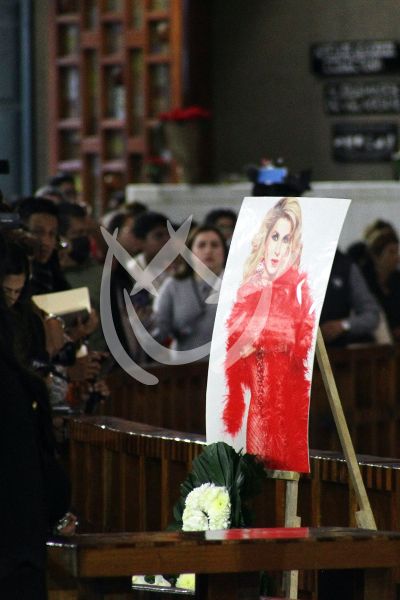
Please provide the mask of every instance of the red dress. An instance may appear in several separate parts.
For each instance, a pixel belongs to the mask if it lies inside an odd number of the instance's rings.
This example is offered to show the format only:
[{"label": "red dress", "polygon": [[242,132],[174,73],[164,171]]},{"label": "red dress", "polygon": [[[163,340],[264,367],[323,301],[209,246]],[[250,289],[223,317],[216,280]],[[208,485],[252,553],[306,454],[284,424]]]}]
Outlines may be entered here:
[{"label": "red dress", "polygon": [[[314,325],[314,314],[311,310],[312,302],[305,274],[299,273],[298,269],[292,268],[267,286],[261,283],[261,276],[256,274],[239,289],[237,298],[227,323],[228,332],[227,355],[225,366],[227,392],[223,415],[225,430],[234,437],[241,428],[245,410],[244,389],[250,390],[251,396],[247,420],[246,451],[261,456],[268,468],[309,473],[308,439],[308,422],[310,387],[307,359],[311,348]],[[235,356],[235,349],[254,348],[247,356],[240,357],[232,363],[232,355]],[[229,361],[229,351],[233,352]],[[256,316],[261,313],[263,317]]]}]

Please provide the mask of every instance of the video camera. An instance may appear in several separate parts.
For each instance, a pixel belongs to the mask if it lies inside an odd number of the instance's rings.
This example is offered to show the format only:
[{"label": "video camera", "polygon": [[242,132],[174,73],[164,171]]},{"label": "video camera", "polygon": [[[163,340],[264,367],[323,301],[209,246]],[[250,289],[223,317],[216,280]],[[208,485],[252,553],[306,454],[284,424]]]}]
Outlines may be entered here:
[{"label": "video camera", "polygon": [[[0,189],[0,231],[18,229],[22,227],[21,220],[19,214],[12,211],[9,205],[5,202],[3,193]],[[0,174],[10,174],[9,160],[0,160]]]},{"label": "video camera", "polygon": [[[0,189],[0,230],[5,230],[18,228],[20,226],[20,222],[19,215],[13,213],[8,205],[4,200],[4,196],[2,191]],[[0,160],[0,174],[9,174],[9,162],[6,160]]]}]

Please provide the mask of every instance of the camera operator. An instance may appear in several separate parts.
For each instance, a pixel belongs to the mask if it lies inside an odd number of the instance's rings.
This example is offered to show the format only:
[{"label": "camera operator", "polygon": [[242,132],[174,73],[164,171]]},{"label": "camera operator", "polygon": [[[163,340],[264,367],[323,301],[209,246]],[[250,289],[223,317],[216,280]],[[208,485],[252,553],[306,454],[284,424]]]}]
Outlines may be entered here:
[{"label": "camera operator", "polygon": [[[92,383],[99,373],[101,366],[102,355],[91,351],[87,355],[76,358],[76,352],[81,344],[81,338],[85,337],[91,329],[91,324],[78,324],[69,331],[65,330],[61,319],[52,316],[48,317],[39,314],[31,302],[30,283],[31,266],[35,264],[35,256],[42,259],[51,252],[47,240],[53,237],[48,231],[39,238],[39,244],[35,237],[21,229],[17,214],[15,218],[9,207],[3,203],[0,207],[0,230],[4,231],[8,239],[7,246],[7,256],[4,262],[4,269],[0,285],[9,310],[9,317],[13,324],[14,336],[14,349],[21,363],[48,381],[52,405],[65,405],[70,381]],[[55,226],[54,217],[40,222],[46,230],[47,225]],[[37,219],[29,222],[35,226]],[[43,210],[43,205],[39,205],[39,209]]]}]

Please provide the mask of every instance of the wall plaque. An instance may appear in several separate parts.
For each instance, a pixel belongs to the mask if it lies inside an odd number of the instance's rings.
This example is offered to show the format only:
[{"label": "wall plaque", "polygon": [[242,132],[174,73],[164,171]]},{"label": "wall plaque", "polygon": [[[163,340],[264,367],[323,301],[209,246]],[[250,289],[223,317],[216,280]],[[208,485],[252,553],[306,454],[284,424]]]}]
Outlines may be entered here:
[{"label": "wall plaque", "polygon": [[350,114],[375,114],[400,113],[400,84],[381,81],[372,81],[359,83],[350,82],[328,83],[324,86],[324,104],[326,112],[331,115]]},{"label": "wall plaque", "polygon": [[311,58],[312,70],[319,75],[324,76],[333,76],[381,74],[391,73],[400,71],[400,48],[398,43],[391,41],[359,40],[361,41],[332,42],[311,45]]},{"label": "wall plaque", "polygon": [[333,126],[332,131],[332,148],[334,160],[348,162],[390,161],[392,155],[397,149],[397,125],[394,123],[338,123]]}]

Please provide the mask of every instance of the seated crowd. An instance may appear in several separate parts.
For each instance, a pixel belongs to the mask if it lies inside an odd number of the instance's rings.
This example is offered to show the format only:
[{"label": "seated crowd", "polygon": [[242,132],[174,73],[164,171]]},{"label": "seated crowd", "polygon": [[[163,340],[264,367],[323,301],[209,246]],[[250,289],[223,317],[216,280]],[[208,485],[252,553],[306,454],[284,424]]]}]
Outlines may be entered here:
[{"label": "seated crowd", "polygon": [[[211,341],[217,299],[210,278],[203,277],[180,255],[157,266],[157,275],[153,282],[155,295],[144,287],[133,291],[135,269],[130,269],[133,259],[144,273],[154,259],[163,260],[162,250],[170,239],[167,216],[150,210],[139,202],[125,204],[121,191],[110,201],[110,210],[97,222],[85,204],[80,202],[73,178],[67,175],[56,175],[33,196],[20,198],[13,202],[12,209],[3,201],[2,212],[16,212],[21,224],[15,229],[3,229],[2,233],[7,242],[6,266],[1,285],[14,326],[16,353],[24,365],[42,375],[48,382],[53,405],[75,405],[84,410],[89,397],[94,394],[99,398],[108,393],[101,366],[107,357],[107,347],[100,321],[100,291],[108,240],[101,232],[102,227],[115,237],[120,252],[114,253],[110,278],[110,302],[113,325],[124,350],[136,363],[150,360],[133,333],[124,291],[128,292],[131,304],[143,325],[160,344],[179,350],[193,348]],[[353,343],[394,341],[400,338],[400,312],[398,298],[400,291],[400,274],[398,267],[399,242],[394,228],[384,221],[378,221],[366,229],[365,239],[353,245],[346,254],[338,250],[335,257],[320,321],[321,330],[327,345],[345,346]],[[216,208],[206,215],[203,224],[191,223],[187,243],[192,256],[197,257],[217,279],[223,272],[236,220],[235,211]],[[66,326],[59,317],[40,313],[31,300],[32,296],[88,286],[92,309],[86,319],[79,318]],[[214,301],[206,301],[214,292]]]},{"label": "seated crowd", "polygon": [[[0,212],[6,215],[12,212],[16,218],[12,226],[1,227],[0,234],[5,244],[4,269],[1,275],[0,288],[5,300],[4,308],[13,326],[12,349],[19,362],[47,382],[52,408],[59,412],[62,408],[93,412],[98,401],[109,393],[105,380],[103,364],[112,365],[100,320],[100,293],[104,263],[108,248],[102,228],[115,235],[120,250],[144,271],[170,239],[166,215],[149,210],[142,203],[125,204],[122,192],[116,193],[110,203],[110,210],[97,222],[87,205],[81,202],[72,177],[62,174],[53,177],[32,196],[1,201]],[[210,342],[216,310],[216,295],[212,304],[205,301],[215,290],[209,280],[205,282],[179,255],[162,267],[153,284],[158,293],[157,298],[144,288],[129,296],[131,304],[141,321],[159,343],[168,347],[185,349]],[[237,216],[232,210],[222,209],[209,212],[203,224],[191,223],[187,244],[193,256],[201,260],[217,279],[223,273],[229,244]],[[144,352],[135,337],[126,308],[124,291],[131,292],[133,283],[132,273],[118,253],[113,256],[110,280],[110,304],[115,331],[126,353],[137,362],[150,361],[151,357]],[[89,315],[65,322],[58,315],[41,313],[32,297],[83,287],[88,287],[92,309]]]},{"label": "seated crowd", "polygon": [[[53,416],[62,410],[91,413],[109,392],[105,377],[112,364],[100,320],[100,291],[110,238],[116,244],[109,277],[110,305],[114,328],[124,350],[137,363],[151,362],[155,357],[144,351],[134,334],[129,313],[131,308],[155,341],[163,347],[183,351],[207,345],[211,339],[216,311],[218,290],[237,216],[233,211],[222,209],[211,211],[202,223],[190,224],[185,255],[169,259],[168,247],[172,231],[167,216],[150,210],[141,203],[125,204],[120,194],[101,221],[96,221],[87,205],[81,203],[72,178],[68,176],[55,176],[33,196],[20,198],[10,205],[3,199],[0,212],[19,215],[13,227],[1,226],[0,234],[0,365],[11,407],[18,396],[21,404],[8,419],[21,418],[28,405],[38,413],[37,432],[27,432],[32,442],[23,459],[29,469],[43,474],[37,482],[38,494],[53,499],[44,506],[32,504],[26,516],[27,523],[14,524],[5,534],[3,548],[15,548],[15,555],[5,560],[0,552],[0,577],[10,577],[9,590],[25,575],[39,591],[43,586],[43,559],[41,555],[33,572],[23,573],[19,566],[31,561],[29,552],[38,557],[36,545],[41,546],[44,529],[55,526],[65,535],[74,531],[76,518],[69,510],[68,484],[61,473],[57,475],[57,420]],[[327,344],[341,346],[365,342],[392,342],[400,339],[400,273],[398,269],[399,243],[397,234],[390,224],[380,221],[367,229],[364,240],[346,254],[337,251],[320,320],[321,330]],[[67,322],[58,316],[39,311],[31,296],[88,287],[92,308],[90,314]],[[12,461],[6,465],[13,430],[3,426],[2,470],[11,485],[15,485]],[[143,278],[149,265],[157,275],[151,282],[155,295],[131,276],[140,273]],[[20,555],[29,522],[38,523],[38,533],[27,542],[26,556]],[[7,505],[6,485],[0,500]],[[52,481],[50,493],[47,488],[49,477]],[[23,482],[18,481],[23,498]],[[175,233],[181,225],[173,223]]]}]

